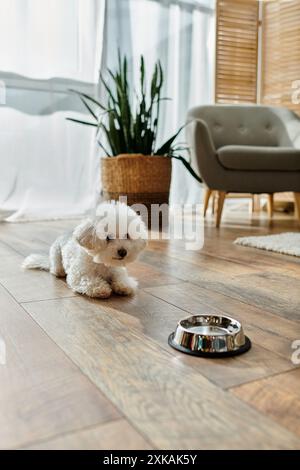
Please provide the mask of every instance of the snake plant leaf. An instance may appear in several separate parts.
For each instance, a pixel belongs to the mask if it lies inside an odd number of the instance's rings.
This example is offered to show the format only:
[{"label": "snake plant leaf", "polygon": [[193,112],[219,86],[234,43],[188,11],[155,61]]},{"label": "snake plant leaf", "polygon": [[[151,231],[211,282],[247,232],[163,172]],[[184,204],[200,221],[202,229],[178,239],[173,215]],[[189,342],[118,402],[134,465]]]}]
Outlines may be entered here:
[{"label": "snake plant leaf", "polygon": [[93,123],[80,120],[73,118],[71,118],[67,117],[66,120],[82,124],[95,127],[98,127],[98,124],[97,123]]},{"label": "snake plant leaf", "polygon": [[155,64],[154,72],[151,83],[151,98],[152,102],[154,100],[157,87],[158,68],[158,66],[159,65]]},{"label": "snake plant leaf", "polygon": [[192,176],[200,183],[204,182],[202,180],[193,169],[189,162],[184,158],[181,156],[177,156],[173,154],[172,154],[168,157],[176,159],[182,162],[183,164]]},{"label": "snake plant leaf", "polygon": [[106,111],[107,109],[107,108],[94,98],[84,93],[78,91],[74,89],[69,89],[69,91],[78,95],[79,96],[83,97],[83,98],[88,100],[92,102],[96,105],[100,107],[101,109]]},{"label": "snake plant leaf", "polygon": [[114,135],[113,134],[112,129],[108,129],[103,122],[100,125],[100,129],[102,129],[110,147],[113,155],[118,155],[118,147],[117,142]]},{"label": "snake plant leaf", "polygon": [[94,118],[97,122],[98,121],[98,117],[97,116],[90,106],[89,105],[85,100],[85,99],[80,96],[80,99],[83,104],[89,112]]},{"label": "snake plant leaf", "polygon": [[178,131],[161,146],[160,148],[156,150],[155,154],[160,155],[164,155],[168,153],[173,143],[179,134],[186,125],[185,123],[184,125],[180,127]]},{"label": "snake plant leaf", "polygon": [[97,138],[97,142],[100,147],[101,147],[104,152],[105,155],[108,156],[109,156],[109,152],[107,152],[107,150],[100,140],[98,139]]},{"label": "snake plant leaf", "polygon": [[[117,102],[113,94],[112,93],[110,88],[106,82],[102,74],[100,74],[100,80],[112,101],[116,106]],[[111,72],[109,68],[108,71],[109,74]]]},{"label": "snake plant leaf", "polygon": [[127,59],[125,55],[123,63],[123,72],[124,86],[126,89],[127,83]]},{"label": "snake plant leaf", "polygon": [[140,61],[140,77],[141,87],[141,91],[144,96],[145,93],[145,67],[144,58],[145,57],[141,56]]}]

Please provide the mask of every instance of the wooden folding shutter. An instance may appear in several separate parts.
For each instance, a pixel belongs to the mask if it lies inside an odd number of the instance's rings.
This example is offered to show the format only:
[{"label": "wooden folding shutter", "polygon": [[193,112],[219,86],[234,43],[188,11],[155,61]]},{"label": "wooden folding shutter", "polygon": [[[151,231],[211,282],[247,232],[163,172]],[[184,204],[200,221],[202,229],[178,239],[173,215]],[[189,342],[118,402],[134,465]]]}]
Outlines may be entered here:
[{"label": "wooden folding shutter", "polygon": [[215,90],[215,101],[219,103],[256,103],[257,99],[257,71],[258,49],[258,25],[259,3],[255,0],[217,0],[216,19],[216,67]]},{"label": "wooden folding shutter", "polygon": [[274,105],[285,106],[296,111],[300,114],[300,104],[295,101],[299,101],[300,93],[296,92],[300,90],[300,0],[281,1],[263,2],[262,33],[262,78],[261,99],[263,103]]}]

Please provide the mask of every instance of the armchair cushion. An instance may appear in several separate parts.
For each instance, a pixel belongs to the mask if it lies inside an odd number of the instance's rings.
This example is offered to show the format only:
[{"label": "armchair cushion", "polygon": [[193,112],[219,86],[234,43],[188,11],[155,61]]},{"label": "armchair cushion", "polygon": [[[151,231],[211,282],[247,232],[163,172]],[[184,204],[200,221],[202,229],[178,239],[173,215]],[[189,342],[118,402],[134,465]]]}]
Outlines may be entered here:
[{"label": "armchair cushion", "polygon": [[220,162],[226,169],[235,170],[242,170],[277,171],[300,171],[300,150],[293,147],[276,147],[236,145],[227,145],[217,149],[217,156]]}]

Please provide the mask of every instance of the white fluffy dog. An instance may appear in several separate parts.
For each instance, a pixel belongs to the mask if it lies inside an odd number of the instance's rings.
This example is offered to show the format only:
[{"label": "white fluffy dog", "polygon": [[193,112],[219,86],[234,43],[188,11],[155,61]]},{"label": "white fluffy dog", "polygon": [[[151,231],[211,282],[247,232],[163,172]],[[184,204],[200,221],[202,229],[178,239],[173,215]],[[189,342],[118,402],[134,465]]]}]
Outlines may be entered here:
[{"label": "white fluffy dog", "polygon": [[95,217],[86,220],[76,227],[73,233],[59,236],[50,248],[49,257],[35,254],[28,256],[23,263],[23,267],[27,269],[39,269],[46,270],[58,277],[66,277],[67,283],[73,291],[90,297],[107,298],[114,292],[121,295],[132,295],[136,291],[137,281],[129,276],[125,266],[136,259],[138,255],[146,245],[147,233],[146,227],[136,212],[125,204],[112,202],[100,204]]}]

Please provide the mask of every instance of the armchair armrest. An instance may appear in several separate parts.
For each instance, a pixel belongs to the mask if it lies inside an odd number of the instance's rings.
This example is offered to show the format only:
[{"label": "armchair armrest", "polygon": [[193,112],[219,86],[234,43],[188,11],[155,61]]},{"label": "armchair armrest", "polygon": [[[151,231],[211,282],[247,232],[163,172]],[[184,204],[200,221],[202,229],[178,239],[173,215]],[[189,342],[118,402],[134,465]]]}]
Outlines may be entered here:
[{"label": "armchair armrest", "polygon": [[213,189],[215,186],[215,176],[224,173],[224,167],[219,162],[216,149],[213,142],[209,129],[205,121],[197,118],[196,119],[190,120],[187,126],[186,133],[187,140],[191,150],[192,160],[192,165],[199,173],[209,188]]},{"label": "armchair armrest", "polygon": [[194,148],[198,149],[202,148],[202,149],[205,153],[211,157],[215,156],[216,154],[216,150],[209,130],[208,126],[206,122],[200,119],[195,119],[194,122],[195,127],[194,128],[194,135],[196,147]]}]

